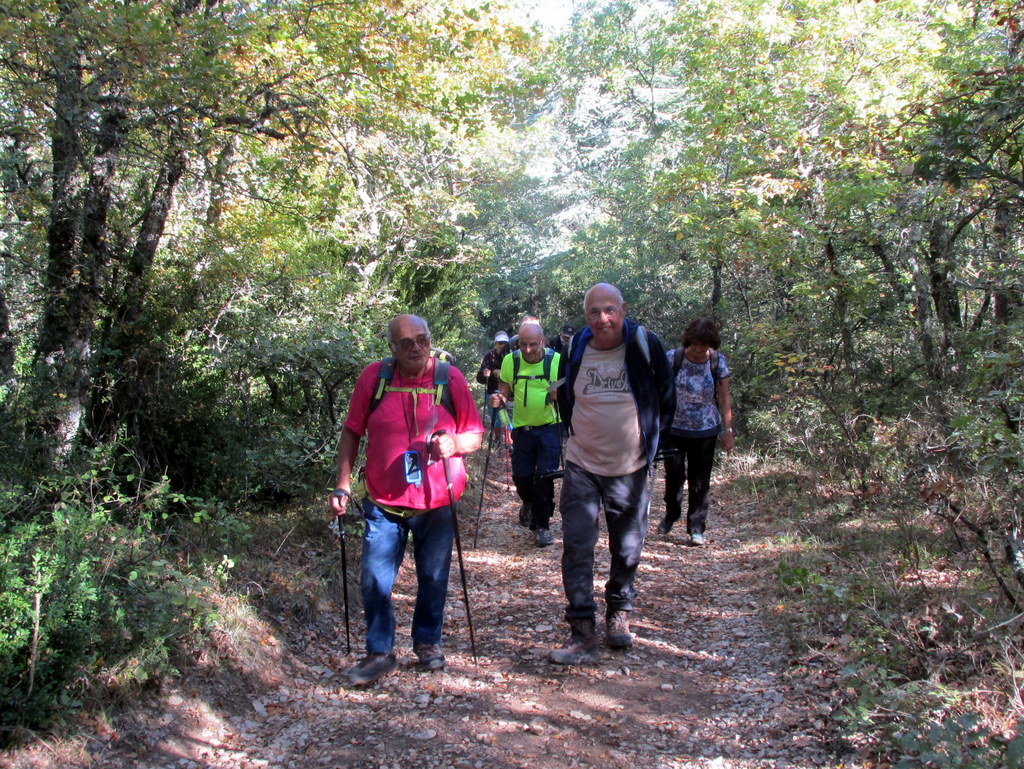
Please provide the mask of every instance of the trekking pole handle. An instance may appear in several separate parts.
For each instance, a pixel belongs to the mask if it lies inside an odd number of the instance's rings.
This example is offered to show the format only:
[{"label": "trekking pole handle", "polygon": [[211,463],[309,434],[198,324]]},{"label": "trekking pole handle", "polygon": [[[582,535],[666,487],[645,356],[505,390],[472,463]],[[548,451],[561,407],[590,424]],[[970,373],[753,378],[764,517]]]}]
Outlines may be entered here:
[{"label": "trekking pole handle", "polygon": [[[439,459],[446,459],[455,455],[457,448],[455,440],[455,436],[444,429],[434,431],[430,436],[428,443],[428,448],[432,454],[436,448]],[[447,438],[451,445],[450,451],[442,450],[440,438]]]}]

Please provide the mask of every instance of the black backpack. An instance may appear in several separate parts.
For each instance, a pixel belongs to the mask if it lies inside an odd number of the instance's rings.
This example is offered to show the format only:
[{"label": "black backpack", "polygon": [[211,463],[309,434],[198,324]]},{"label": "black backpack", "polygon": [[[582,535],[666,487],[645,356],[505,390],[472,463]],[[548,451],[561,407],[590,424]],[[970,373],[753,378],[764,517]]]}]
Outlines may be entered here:
[{"label": "black backpack", "polygon": [[[710,350],[711,371],[713,378],[716,383],[720,380],[720,366],[719,353],[715,350]],[[673,381],[677,377],[682,365],[683,358],[685,354],[683,348],[679,347],[673,351]]]}]

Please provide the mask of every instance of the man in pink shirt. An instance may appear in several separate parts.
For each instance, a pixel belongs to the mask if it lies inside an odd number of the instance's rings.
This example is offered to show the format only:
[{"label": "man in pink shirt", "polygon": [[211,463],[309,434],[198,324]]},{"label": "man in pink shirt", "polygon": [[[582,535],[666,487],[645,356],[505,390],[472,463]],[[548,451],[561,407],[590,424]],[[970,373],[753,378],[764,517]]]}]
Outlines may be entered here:
[{"label": "man in pink shirt", "polygon": [[362,556],[361,587],[367,631],[366,656],[346,674],[353,685],[371,684],[395,669],[395,620],[391,598],[392,589],[411,531],[418,586],[412,625],[413,649],[422,668],[437,671],[446,665],[440,645],[454,531],[443,459],[449,460],[453,496],[457,500],[466,486],[466,472],[462,457],[480,448],[483,427],[464,376],[452,366],[448,371],[449,404],[437,402],[434,366],[443,365],[431,355],[431,335],[425,320],[413,315],[399,315],[388,324],[388,342],[394,358],[393,374],[379,399],[374,398],[380,386],[381,362],[372,363],[358,376],[338,448],[338,479],[329,504],[335,515],[345,514],[352,495],[351,479],[362,437],[366,436],[365,495],[360,501],[365,523]]}]

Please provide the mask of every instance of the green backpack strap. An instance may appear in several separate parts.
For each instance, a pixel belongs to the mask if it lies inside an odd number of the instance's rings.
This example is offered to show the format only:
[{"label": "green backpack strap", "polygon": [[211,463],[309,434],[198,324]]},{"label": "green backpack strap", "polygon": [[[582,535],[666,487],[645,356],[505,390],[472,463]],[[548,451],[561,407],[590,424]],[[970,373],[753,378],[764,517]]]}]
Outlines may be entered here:
[{"label": "green backpack strap", "polygon": [[397,388],[391,386],[391,381],[394,375],[395,362],[393,357],[389,357],[382,360],[378,374],[377,383],[370,405],[370,413],[374,410],[387,392],[409,392],[415,394],[429,394],[433,396],[434,406],[442,406],[455,418],[455,409],[449,386],[451,361],[436,358],[434,368],[433,387],[429,389],[423,388]]},{"label": "green backpack strap", "polygon": [[[449,372],[451,365],[450,361],[442,359],[435,360],[434,371],[434,406],[443,405],[445,393],[449,391]],[[454,415],[454,408],[449,406],[449,411]]]}]

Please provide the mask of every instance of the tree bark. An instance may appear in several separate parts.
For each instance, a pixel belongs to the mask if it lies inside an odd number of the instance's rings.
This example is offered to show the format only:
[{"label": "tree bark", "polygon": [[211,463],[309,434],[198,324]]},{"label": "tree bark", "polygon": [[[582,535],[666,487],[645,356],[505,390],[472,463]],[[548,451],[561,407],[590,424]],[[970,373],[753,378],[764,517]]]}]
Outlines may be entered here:
[{"label": "tree bark", "polygon": [[[992,287],[994,320],[997,325],[1007,325],[1020,308],[1022,301],[1021,292],[1001,280],[1005,269],[1015,261],[1012,252],[1012,239],[1013,217],[1008,199],[1004,198],[997,202],[993,220],[994,253],[993,257],[994,271],[999,284]],[[1001,336],[997,338],[997,344],[1002,344],[1005,340]]]},{"label": "tree bark", "polygon": [[121,302],[114,312],[100,359],[97,363],[97,380],[91,422],[92,429],[99,435],[110,436],[120,426],[126,423],[133,432],[140,432],[136,419],[150,389],[148,379],[153,373],[151,357],[146,350],[155,330],[145,320],[144,308],[149,295],[151,272],[173,203],[175,190],[187,167],[185,152],[181,142],[167,151],[156,177],[149,201],[144,212],[135,245],[124,262],[124,284]]},{"label": "tree bark", "polygon": [[0,386],[9,382],[13,378],[14,370],[16,342],[12,335],[10,321],[10,314],[6,298],[6,291],[0,285]]},{"label": "tree bark", "polygon": [[[52,440],[54,458],[66,457],[78,435],[88,400],[92,338],[105,275],[110,259],[110,241],[107,222],[118,161],[124,144],[126,114],[117,90],[103,103],[84,103],[80,57],[70,40],[55,60],[55,114],[51,137],[53,180],[44,306],[35,357],[37,364],[42,366],[45,384],[39,395],[37,426]],[[98,111],[101,115],[92,152],[87,156],[82,140],[87,128],[85,121]],[[88,177],[82,172],[88,163]]]},{"label": "tree bark", "polygon": [[929,233],[928,244],[925,254],[927,259],[930,290],[936,316],[941,332],[941,353],[946,355],[952,348],[955,331],[962,326],[961,310],[958,292],[950,274],[953,262],[952,254],[953,240],[948,224],[943,220],[937,218],[932,221]]}]

